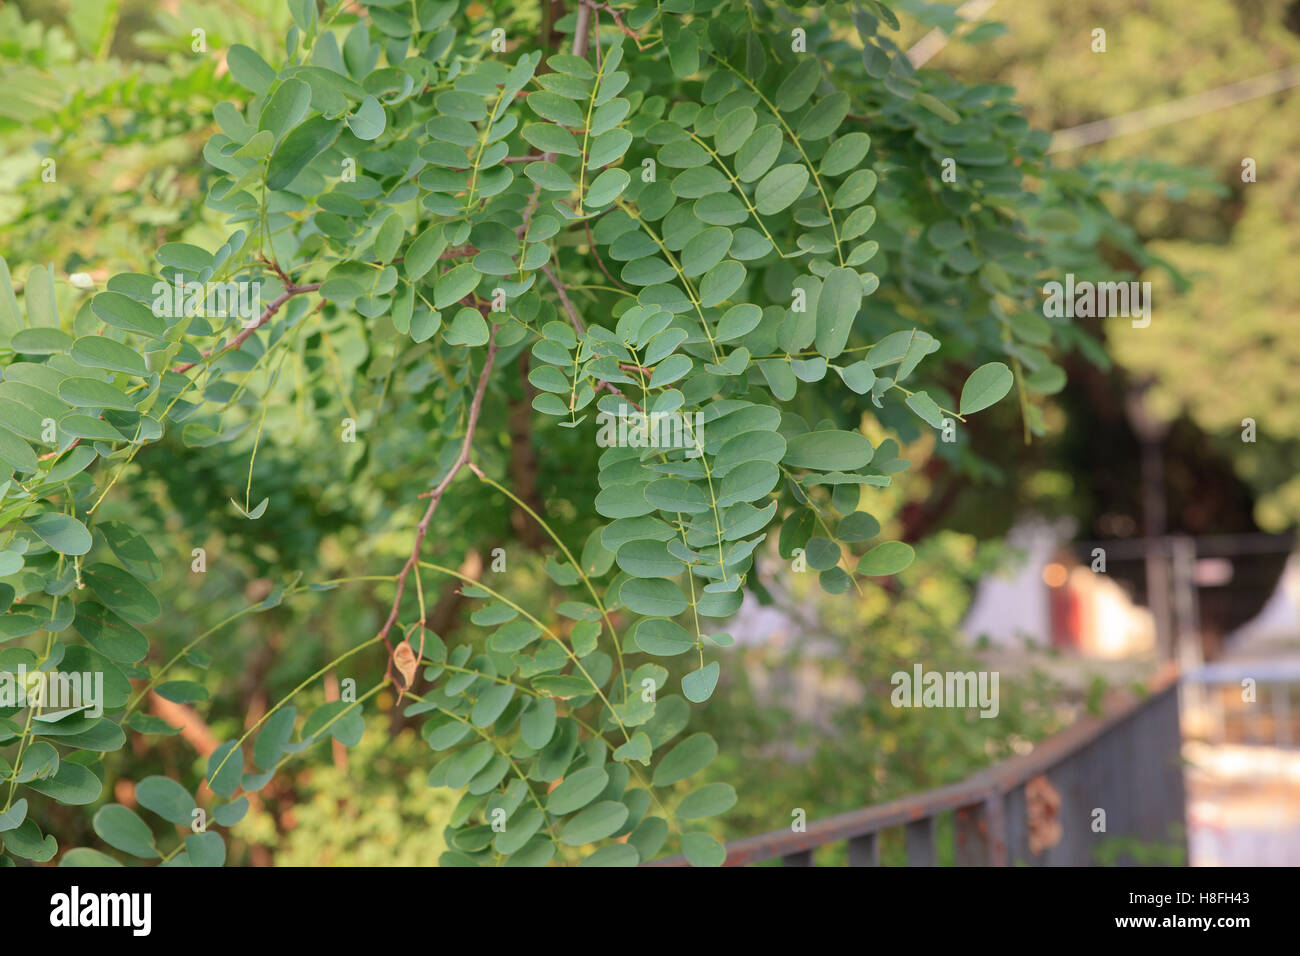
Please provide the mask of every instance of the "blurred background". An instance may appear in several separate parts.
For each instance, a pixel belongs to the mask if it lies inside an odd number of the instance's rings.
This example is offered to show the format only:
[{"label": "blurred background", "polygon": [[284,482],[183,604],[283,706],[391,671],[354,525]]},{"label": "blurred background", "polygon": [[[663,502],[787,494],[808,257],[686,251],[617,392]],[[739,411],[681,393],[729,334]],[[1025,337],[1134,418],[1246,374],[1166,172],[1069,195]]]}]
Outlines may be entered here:
[{"label": "blurred background", "polygon": [[[965,24],[950,5],[905,2],[904,48],[924,42],[928,65],[976,82],[1014,85],[1033,126],[1056,133],[1057,162],[1107,165],[1127,188],[1114,209],[1167,268],[1152,270],[1152,323],[1136,330],[1128,318],[1078,319],[1104,342],[1105,355],[1073,354],[1048,412],[1049,435],[1023,446],[1014,402],[989,410],[953,448],[918,430],[900,456],[914,463],[907,480],[882,493],[877,518],[919,548],[916,562],[889,585],[851,596],[825,596],[810,575],[772,575],[778,556],[759,562],[760,586],[728,629],[739,638],[716,697],[697,715],[721,746],[711,773],[735,785],[741,802],[715,826],[727,840],[787,828],[798,809],[814,820],[960,781],[1108,708],[1117,693],[1150,686],[1168,663],[1179,666],[1186,830],[1161,841],[1097,840],[1091,863],[1300,864],[1300,564],[1293,534],[1300,515],[1300,44],[1300,0],[1039,0],[1033,4],[979,0],[961,10],[1003,24]],[[239,97],[216,50],[283,33],[289,18],[281,1],[8,0],[0,6],[0,244],[14,276],[51,261],[58,277],[147,269],[159,242],[181,240],[213,248],[225,234],[200,207],[207,182],[201,153],[216,102]],[[171,649],[268,593],[285,566],[319,577],[399,562],[408,535],[386,529],[385,497],[350,486],[338,452],[290,407],[272,413],[256,481],[285,517],[272,526],[239,521],[223,499],[247,477],[246,456],[166,441],[138,459],[134,480],[112,497],[110,519],[150,518],[185,545],[207,548],[209,573],[196,577],[178,560],[157,587],[179,601],[151,635]],[[231,862],[254,865],[435,864],[460,795],[424,784],[433,754],[386,696],[379,696],[358,749],[317,754],[261,791],[231,844]],[[244,618],[187,677],[208,683],[213,699],[199,706],[154,699],[154,713],[183,728],[177,736],[141,738],[105,761],[112,777],[164,773],[197,780],[210,749],[256,719],[313,668],[378,629],[387,595],[347,588]],[[935,671],[998,671],[1000,712],[893,707],[890,676],[918,664]],[[496,515],[463,510],[455,521],[479,529],[474,540],[440,539],[469,568],[488,559],[492,537],[524,533]],[[541,464],[535,485],[546,501],[587,494]],[[434,610],[435,631],[454,631],[467,611],[449,590]],[[365,452],[393,458],[393,487],[419,479],[398,444]],[[341,383],[362,359],[362,342],[333,341]],[[61,807],[58,831],[91,840],[88,813]],[[545,591],[540,562],[515,567],[516,589]],[[903,859],[902,834],[882,836],[882,859]],[[50,156],[58,156],[55,180],[41,178]],[[112,796],[130,806],[129,782]],[[953,42],[927,36],[942,25]]]}]

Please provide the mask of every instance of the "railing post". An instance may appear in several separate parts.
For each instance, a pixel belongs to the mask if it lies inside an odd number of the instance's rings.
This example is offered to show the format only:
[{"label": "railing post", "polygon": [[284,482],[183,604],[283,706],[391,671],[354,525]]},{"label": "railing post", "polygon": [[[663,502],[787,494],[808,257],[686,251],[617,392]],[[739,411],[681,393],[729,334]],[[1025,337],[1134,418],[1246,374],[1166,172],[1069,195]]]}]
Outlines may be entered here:
[{"label": "railing post", "polygon": [[1006,866],[1006,837],[1001,794],[993,793],[986,796],[980,803],[958,808],[955,812],[954,860],[955,866]]},{"label": "railing post", "polygon": [[813,857],[813,850],[810,849],[786,855],[782,857],[782,866],[805,867],[810,867],[814,866]]},{"label": "railing post", "polygon": [[877,833],[870,833],[851,838],[848,842],[849,867],[880,866]]},{"label": "railing post", "polygon": [[904,838],[907,862],[908,866],[936,866],[934,838],[934,817],[927,817],[905,824]]}]

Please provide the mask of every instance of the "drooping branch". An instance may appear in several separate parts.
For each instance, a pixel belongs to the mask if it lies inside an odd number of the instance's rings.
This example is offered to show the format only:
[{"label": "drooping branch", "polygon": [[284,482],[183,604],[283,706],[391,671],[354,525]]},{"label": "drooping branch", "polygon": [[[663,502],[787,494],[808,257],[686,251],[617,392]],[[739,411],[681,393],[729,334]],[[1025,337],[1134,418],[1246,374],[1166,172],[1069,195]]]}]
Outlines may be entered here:
[{"label": "drooping branch", "polygon": [[465,434],[459,454],[444,477],[431,492],[426,493],[430,499],[426,511],[416,527],[416,533],[411,554],[396,578],[396,592],[389,615],[378,635],[383,641],[389,652],[389,661],[385,678],[391,677],[393,648],[388,635],[397,618],[405,588],[407,577],[418,561],[421,548],[433,516],[446,490],[459,473],[470,461],[472,445],[480,414],[487,383],[491,374],[498,347],[495,340],[497,327],[491,326],[487,354],[470,408]]},{"label": "drooping branch", "polygon": [[[202,352],[203,359],[237,349],[258,329],[271,319],[284,304],[297,295],[315,291],[321,287],[321,283],[310,283],[301,285],[288,284],[283,292],[270,303],[255,323],[245,328],[231,340],[219,349]],[[193,368],[198,362],[187,362],[174,367],[171,371],[179,373]]]}]

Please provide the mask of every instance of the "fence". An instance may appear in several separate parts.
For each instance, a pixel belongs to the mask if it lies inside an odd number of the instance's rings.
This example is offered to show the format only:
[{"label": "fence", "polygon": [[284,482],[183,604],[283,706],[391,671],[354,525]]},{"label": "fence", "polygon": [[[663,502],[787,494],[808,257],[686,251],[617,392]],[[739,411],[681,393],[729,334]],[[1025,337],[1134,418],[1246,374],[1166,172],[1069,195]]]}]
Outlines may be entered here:
[{"label": "fence", "polygon": [[[1089,865],[1097,862],[1094,853],[1104,840],[1133,839],[1186,849],[1177,679],[1167,672],[1144,698],[1129,701],[1106,717],[1084,719],[1036,746],[1030,754],[1001,762],[960,783],[809,823],[805,832],[780,831],[742,839],[727,845],[727,866],[745,865],[780,858],[785,866],[811,866],[816,848],[846,842],[849,866],[879,866],[881,834],[901,826],[908,866],[934,866],[938,860],[936,818],[950,811],[954,813],[953,858],[956,866]],[[1105,832],[1093,832],[1096,810],[1105,811]],[[648,865],[685,866],[683,857],[674,857]]]}]

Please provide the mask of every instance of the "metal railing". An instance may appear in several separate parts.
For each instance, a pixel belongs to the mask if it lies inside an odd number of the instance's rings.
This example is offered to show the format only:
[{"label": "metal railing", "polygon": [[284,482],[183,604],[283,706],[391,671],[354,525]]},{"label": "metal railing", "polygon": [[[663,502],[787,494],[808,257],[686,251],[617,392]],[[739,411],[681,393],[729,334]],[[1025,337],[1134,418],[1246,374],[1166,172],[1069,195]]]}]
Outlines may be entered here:
[{"label": "metal railing", "polygon": [[[1177,675],[1165,672],[1143,698],[1130,700],[1105,717],[1085,717],[1063,732],[1038,744],[1030,754],[1003,761],[959,783],[809,823],[804,832],[776,831],[728,843],[726,865],[739,866],[780,858],[785,866],[812,866],[815,849],[846,842],[848,866],[880,866],[882,833],[900,826],[908,866],[935,866],[939,859],[937,817],[953,812],[952,859],[957,866],[1092,865],[1101,841],[1118,838],[1152,842],[1186,851]],[[685,866],[684,857],[672,857],[648,866]],[[1097,810],[1104,810],[1105,832],[1094,831]]]}]

